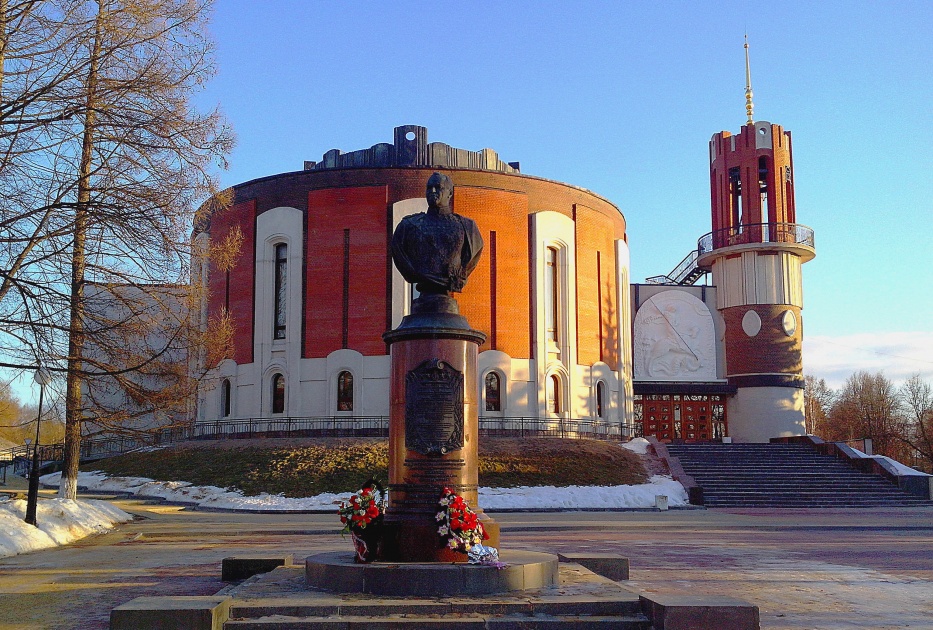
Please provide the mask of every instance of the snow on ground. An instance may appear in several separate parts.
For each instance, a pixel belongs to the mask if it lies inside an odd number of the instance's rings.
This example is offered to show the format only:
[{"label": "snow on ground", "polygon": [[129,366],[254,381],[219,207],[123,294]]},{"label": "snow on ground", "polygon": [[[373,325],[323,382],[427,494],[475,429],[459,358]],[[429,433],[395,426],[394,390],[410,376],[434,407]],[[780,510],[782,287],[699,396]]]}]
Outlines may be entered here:
[{"label": "snow on ground", "polygon": [[479,488],[479,502],[483,509],[490,511],[521,508],[556,509],[601,509],[624,508],[654,508],[656,495],[668,496],[668,506],[682,506],[688,504],[688,496],[683,486],[667,476],[656,475],[649,478],[649,483],[629,486],[572,486],[559,488],[550,486],[507,488]]},{"label": "snow on ground", "polygon": [[[687,495],[683,487],[669,477],[653,475],[647,484],[629,486],[587,487],[574,486],[559,488],[551,486],[507,488],[479,488],[479,503],[485,509],[567,509],[654,508],[656,495],[666,495],[670,506],[687,505]],[[335,509],[334,503],[345,498],[350,492],[339,494],[327,493],[305,498],[291,498],[267,494],[244,496],[239,492],[211,486],[194,486],[185,482],[161,482],[135,477],[108,477],[98,472],[80,472],[77,485],[93,491],[118,492],[149,497],[160,497],[171,501],[191,503],[201,507],[257,511],[329,511]],[[43,484],[54,486],[59,484],[60,472],[41,477]]]},{"label": "snow on ground", "polygon": [[[131,520],[132,516],[104,501],[88,500],[77,501],[42,498],[37,505],[37,527],[24,523],[26,502],[22,500],[0,501],[0,557],[8,556],[65,544],[86,536],[107,531],[117,524]],[[687,494],[680,484],[665,476],[652,476],[647,484],[627,486],[595,487],[558,487],[479,488],[479,503],[486,510],[525,509],[571,509],[654,508],[656,495],[666,495],[670,506],[687,505]],[[194,504],[202,507],[254,511],[335,511],[335,502],[346,498],[350,492],[339,494],[327,493],[305,498],[288,498],[277,495],[244,496],[239,492],[211,486],[194,486],[186,482],[160,482],[145,478],[127,477],[110,477],[98,472],[80,472],[78,486],[94,491],[122,493],[147,497],[159,497],[170,501]],[[57,486],[60,481],[60,472],[40,477],[45,486]]]},{"label": "snow on ground", "polygon": [[105,532],[120,523],[132,520],[132,516],[105,501],[87,500],[78,501],[61,499],[38,500],[36,520],[38,527],[25,523],[26,500],[12,500],[0,501],[0,557],[4,557],[66,544],[92,534]]},{"label": "snow on ground", "polygon": [[622,444],[621,447],[640,455],[645,455],[650,444],[648,440],[642,437],[639,437]]}]

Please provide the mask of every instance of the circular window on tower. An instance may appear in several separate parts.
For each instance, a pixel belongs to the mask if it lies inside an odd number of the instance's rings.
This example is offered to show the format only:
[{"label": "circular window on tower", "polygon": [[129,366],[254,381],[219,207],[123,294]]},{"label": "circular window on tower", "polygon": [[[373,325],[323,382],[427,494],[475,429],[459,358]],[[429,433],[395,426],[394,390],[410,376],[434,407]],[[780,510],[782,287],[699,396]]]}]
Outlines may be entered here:
[{"label": "circular window on tower", "polygon": [[760,331],[762,323],[759,315],[754,310],[750,310],[743,316],[742,323],[743,331],[750,337],[755,337]]},{"label": "circular window on tower", "polygon": [[797,317],[792,311],[788,310],[784,312],[782,319],[782,328],[787,336],[794,336],[797,329]]}]

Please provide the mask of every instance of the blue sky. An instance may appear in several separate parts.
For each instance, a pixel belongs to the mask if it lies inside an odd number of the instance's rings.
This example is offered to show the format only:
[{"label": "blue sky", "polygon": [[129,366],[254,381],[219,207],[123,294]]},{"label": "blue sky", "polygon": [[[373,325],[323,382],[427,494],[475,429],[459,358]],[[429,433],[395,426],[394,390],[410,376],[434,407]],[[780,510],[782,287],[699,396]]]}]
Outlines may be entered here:
[{"label": "blue sky", "polygon": [[781,124],[793,133],[797,220],[815,229],[817,258],[804,266],[805,370],[837,386],[856,369],[882,370],[896,382],[917,371],[933,382],[933,253],[929,245],[933,219],[933,2],[570,2],[321,2],[302,0],[216,0],[213,24],[219,73],[196,100],[202,107],[220,106],[236,130],[239,143],[221,180],[227,185],[301,168],[304,160],[317,160],[331,147],[349,151],[391,141],[394,126],[414,123],[428,127],[429,139],[472,150],[491,147],[506,161],[520,161],[522,172],[586,187],[616,203],[627,219],[634,280],[669,272],[710,228],[708,141],[719,130],[738,132],[745,120],[743,33],[749,34],[756,118]]},{"label": "blue sky", "polygon": [[240,138],[223,181],[226,185],[302,167],[303,160],[317,160],[327,149],[355,150],[391,140],[396,125],[417,124],[428,127],[430,139],[469,149],[494,148],[505,161],[521,161],[522,172],[587,187],[619,205],[626,218],[635,280],[669,271],[710,228],[707,145],[713,132],[739,130],[745,119],[743,33],[749,34],[756,119],[780,123],[793,134],[798,220],[816,231],[817,258],[804,267],[805,370],[837,382],[858,368],[881,369],[896,381],[918,370],[933,380],[933,255],[928,243],[933,220],[933,105],[933,2],[842,3],[662,2],[576,2],[354,3],[218,0],[212,29],[217,39],[219,74],[198,101],[222,106]]}]

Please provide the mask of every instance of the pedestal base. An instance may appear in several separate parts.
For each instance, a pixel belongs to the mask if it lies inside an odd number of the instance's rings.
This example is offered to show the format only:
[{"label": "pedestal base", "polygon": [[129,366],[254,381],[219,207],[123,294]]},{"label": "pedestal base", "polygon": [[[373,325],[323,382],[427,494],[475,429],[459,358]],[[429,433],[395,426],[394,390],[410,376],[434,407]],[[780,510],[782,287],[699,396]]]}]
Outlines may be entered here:
[{"label": "pedestal base", "polygon": [[[387,516],[382,529],[383,536],[379,560],[390,562],[468,562],[467,553],[457,552],[439,545],[442,540],[438,534],[438,525],[435,519],[427,520],[413,516]],[[483,542],[484,545],[498,548],[500,544],[500,531],[498,523],[479,510],[478,516],[489,538]]]},{"label": "pedestal base", "polygon": [[552,554],[522,551],[501,552],[500,559],[508,565],[500,569],[494,566],[459,563],[395,563],[377,562],[366,564],[356,564],[351,553],[337,552],[317,554],[306,559],[305,574],[308,586],[337,593],[362,593],[390,596],[442,596],[481,595],[533,589],[558,584],[558,558]]}]

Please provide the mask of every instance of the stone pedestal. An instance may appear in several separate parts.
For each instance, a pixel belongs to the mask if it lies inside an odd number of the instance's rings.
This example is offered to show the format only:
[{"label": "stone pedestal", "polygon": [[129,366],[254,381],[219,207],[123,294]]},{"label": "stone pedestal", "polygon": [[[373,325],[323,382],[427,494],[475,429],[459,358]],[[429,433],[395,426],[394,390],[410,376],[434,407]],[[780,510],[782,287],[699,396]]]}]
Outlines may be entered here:
[{"label": "stone pedestal", "polygon": [[382,559],[395,562],[466,561],[466,555],[441,547],[436,517],[438,500],[444,487],[449,487],[464,498],[478,515],[490,537],[486,544],[499,547],[499,526],[480,509],[477,502],[478,460],[477,349],[485,340],[485,334],[470,328],[465,318],[459,315],[456,303],[451,297],[432,295],[416,299],[412,315],[405,317],[399,327],[382,336],[391,346],[391,377],[389,451],[389,506],[385,517]]}]

